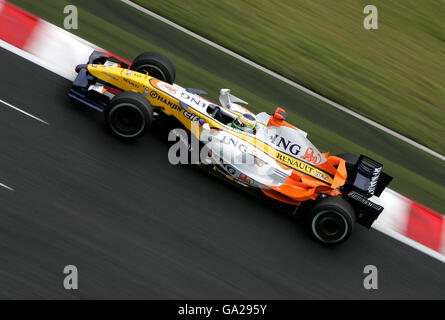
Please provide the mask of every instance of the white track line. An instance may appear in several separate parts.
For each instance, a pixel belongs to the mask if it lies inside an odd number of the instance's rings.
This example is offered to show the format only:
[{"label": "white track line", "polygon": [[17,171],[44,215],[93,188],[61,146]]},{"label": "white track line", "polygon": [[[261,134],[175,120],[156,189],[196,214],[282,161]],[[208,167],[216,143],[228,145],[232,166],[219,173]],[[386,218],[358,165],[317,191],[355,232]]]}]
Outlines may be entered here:
[{"label": "white track line", "polygon": [[16,107],[0,99],[0,102],[5,105],[13,109],[30,117],[47,125],[50,125],[47,122],[39,118]]},{"label": "white track line", "polygon": [[0,183],[0,187],[3,187],[11,191],[14,191],[14,189],[4,184]]},{"label": "white track line", "polygon": [[362,121],[383,131],[388,134],[397,138],[441,160],[445,161],[445,156],[424,146],[417,142],[394,131],[343,106],[306,88],[250,60],[201,36],[167,19],[133,2],[129,0],[120,0],[124,3],[178,30],[183,32],[192,37],[203,42],[204,43],[241,61],[275,78],[324,102]]}]

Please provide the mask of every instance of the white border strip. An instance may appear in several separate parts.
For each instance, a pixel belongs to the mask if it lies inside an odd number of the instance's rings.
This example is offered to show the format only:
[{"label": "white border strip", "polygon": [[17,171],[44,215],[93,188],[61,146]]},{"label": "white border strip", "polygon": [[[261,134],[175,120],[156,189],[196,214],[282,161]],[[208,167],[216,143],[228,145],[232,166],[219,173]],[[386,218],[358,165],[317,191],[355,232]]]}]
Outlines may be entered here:
[{"label": "white border strip", "polygon": [[410,238],[409,238],[402,234],[389,228],[383,226],[377,225],[373,225],[372,228],[389,236],[403,243],[434,258],[445,264],[445,255],[442,254]]},{"label": "white border strip", "polygon": [[49,61],[45,61],[45,60],[40,58],[35,55],[25,51],[12,45],[5,41],[0,40],[0,47],[1,47],[21,57],[38,65],[43,68],[55,73],[71,81],[75,80],[71,77],[71,72],[66,69],[60,70],[56,68],[54,64]]},{"label": "white border strip", "polygon": [[441,160],[445,161],[445,156],[423,145],[388,128],[349,109],[335,102],[312,91],[256,63],[244,57],[205,38],[171,21],[137,4],[129,0],[120,0],[124,3],[182,32],[198,40],[247,64],[277,79],[326,103],[362,121],[383,131],[388,134],[397,138]]}]

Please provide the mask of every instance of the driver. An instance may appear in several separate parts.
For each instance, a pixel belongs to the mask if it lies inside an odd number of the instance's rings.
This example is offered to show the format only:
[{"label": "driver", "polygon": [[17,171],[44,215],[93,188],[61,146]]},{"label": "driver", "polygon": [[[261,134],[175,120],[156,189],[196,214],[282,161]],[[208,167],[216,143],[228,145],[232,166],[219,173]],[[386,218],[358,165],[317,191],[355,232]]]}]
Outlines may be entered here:
[{"label": "driver", "polygon": [[253,115],[249,114],[245,113],[247,114],[242,114],[232,121],[231,126],[233,128],[240,130],[244,132],[255,134],[256,130],[256,119]]}]

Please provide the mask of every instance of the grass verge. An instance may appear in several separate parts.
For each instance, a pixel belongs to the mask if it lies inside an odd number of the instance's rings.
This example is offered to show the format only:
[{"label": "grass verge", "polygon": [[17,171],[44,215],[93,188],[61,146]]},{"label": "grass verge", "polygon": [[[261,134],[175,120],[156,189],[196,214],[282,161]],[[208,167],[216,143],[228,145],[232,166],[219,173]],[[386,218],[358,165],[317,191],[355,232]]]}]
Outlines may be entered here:
[{"label": "grass verge", "polygon": [[417,141],[445,155],[445,88],[443,71],[445,67],[445,2],[435,0],[376,0],[371,3],[378,8],[378,30],[365,30],[363,26],[365,2],[356,0],[274,0],[246,0],[242,1],[224,0],[167,0],[161,1],[135,0],[133,1],[168,18],[234,51],[311,89]]}]

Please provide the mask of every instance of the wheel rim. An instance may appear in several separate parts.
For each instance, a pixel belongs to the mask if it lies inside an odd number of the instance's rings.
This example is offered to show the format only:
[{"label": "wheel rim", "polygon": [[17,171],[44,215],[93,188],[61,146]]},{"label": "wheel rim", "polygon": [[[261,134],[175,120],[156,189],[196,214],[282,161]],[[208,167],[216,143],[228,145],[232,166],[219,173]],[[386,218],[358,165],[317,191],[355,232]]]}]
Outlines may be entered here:
[{"label": "wheel rim", "polygon": [[133,105],[129,104],[118,104],[111,109],[109,116],[109,123],[111,128],[117,135],[128,138],[134,137],[140,134],[144,130],[145,126],[145,120],[143,114],[140,109]]},{"label": "wheel rim", "polygon": [[336,243],[342,241],[347,235],[350,229],[349,225],[345,217],[339,213],[335,211],[329,210],[322,210],[316,214],[312,221],[312,231],[315,236],[321,241],[327,243]]},{"label": "wheel rim", "polygon": [[151,77],[155,77],[155,78],[163,81],[167,81],[165,73],[159,68],[153,65],[142,65],[138,67],[136,71],[137,71],[141,73],[148,73]]}]

